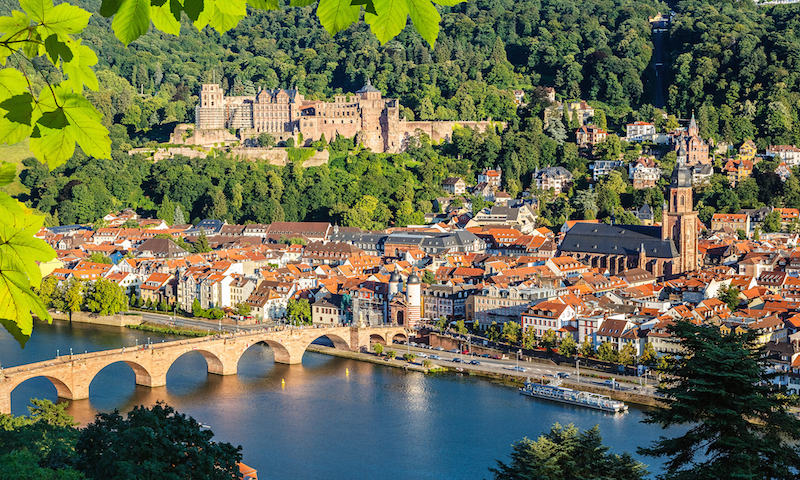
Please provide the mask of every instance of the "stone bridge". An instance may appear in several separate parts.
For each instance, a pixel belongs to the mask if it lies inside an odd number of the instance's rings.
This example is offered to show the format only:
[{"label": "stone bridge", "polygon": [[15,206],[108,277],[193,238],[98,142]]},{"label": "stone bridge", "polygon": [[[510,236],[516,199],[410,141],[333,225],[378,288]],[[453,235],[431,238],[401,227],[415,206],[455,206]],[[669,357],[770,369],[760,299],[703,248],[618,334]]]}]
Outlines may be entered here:
[{"label": "stone bridge", "polygon": [[306,348],[314,341],[325,336],[339,349],[357,351],[374,343],[391,344],[394,339],[408,340],[406,330],[401,327],[330,327],[322,328],[302,328],[269,329],[184,340],[95,352],[85,354],[62,356],[57,359],[0,370],[0,413],[11,413],[11,393],[18,385],[31,378],[44,377],[51,381],[57,390],[58,397],[72,400],[87,399],[89,395],[89,387],[96,374],[109,365],[118,362],[126,362],[135,373],[136,384],[151,387],[165,386],[167,373],[174,362],[184,354],[197,351],[206,359],[209,373],[223,375],[237,374],[239,360],[246,350],[257,343],[268,344],[273,351],[276,363],[293,364],[301,363]]}]

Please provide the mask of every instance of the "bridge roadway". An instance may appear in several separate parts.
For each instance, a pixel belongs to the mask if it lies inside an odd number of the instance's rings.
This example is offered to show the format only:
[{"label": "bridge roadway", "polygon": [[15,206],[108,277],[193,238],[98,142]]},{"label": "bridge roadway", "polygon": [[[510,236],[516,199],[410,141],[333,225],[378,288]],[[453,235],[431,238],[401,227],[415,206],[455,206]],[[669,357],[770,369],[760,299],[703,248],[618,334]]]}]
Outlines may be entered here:
[{"label": "bridge roadway", "polygon": [[407,340],[406,330],[402,327],[363,327],[335,326],[322,328],[304,327],[267,328],[254,331],[227,333],[209,337],[182,340],[74,355],[65,355],[52,360],[8,368],[0,369],[0,413],[11,413],[11,394],[18,385],[31,378],[44,377],[51,381],[57,390],[58,397],[72,400],[89,399],[89,387],[96,374],[109,365],[118,362],[126,362],[135,373],[136,384],[151,387],[165,386],[167,373],[174,362],[184,354],[194,351],[201,353],[207,362],[209,374],[232,375],[237,373],[239,359],[247,349],[260,342],[271,346],[276,363],[293,364],[301,363],[306,348],[317,338],[326,337],[331,340],[336,348],[355,351],[369,346],[371,341],[390,345],[395,339]]}]

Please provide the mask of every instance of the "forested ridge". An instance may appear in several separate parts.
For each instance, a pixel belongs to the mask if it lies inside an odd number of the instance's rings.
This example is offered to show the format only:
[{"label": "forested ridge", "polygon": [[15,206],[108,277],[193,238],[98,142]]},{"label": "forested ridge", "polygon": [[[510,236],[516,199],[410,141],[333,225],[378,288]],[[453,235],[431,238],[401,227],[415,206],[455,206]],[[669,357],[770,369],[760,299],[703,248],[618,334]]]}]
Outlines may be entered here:
[{"label": "forested ridge", "polygon": [[[22,199],[60,223],[92,223],[110,210],[131,206],[146,212],[170,216],[176,201],[191,221],[211,216],[237,222],[328,220],[370,229],[419,222],[436,197],[444,195],[439,183],[448,176],[461,176],[472,182],[481,168],[503,167],[503,188],[514,196],[530,188],[534,169],[561,164],[577,177],[566,198],[544,198],[543,221],[556,226],[570,218],[607,218],[635,222],[624,209],[650,203],[659,215],[663,189],[633,190],[625,174],[620,171],[589,189],[589,162],[572,142],[575,123],[570,118],[546,131],[542,125],[543,86],[554,86],[560,100],[585,99],[604,112],[610,131],[620,133],[624,124],[637,119],[663,123],[662,112],[652,107],[652,44],[648,17],[670,10],[665,3],[646,0],[590,1],[525,0],[519,1],[474,1],[442,8],[442,33],[432,50],[411,27],[382,47],[364,24],[354,25],[332,38],[322,29],[311,7],[252,13],[227,34],[183,28],[179,37],[152,31],[126,48],[113,37],[109,20],[94,15],[82,38],[98,53],[99,92],[87,92],[111,129],[113,161],[99,161],[78,153],[69,163],[49,173],[30,162],[21,180],[32,191]],[[399,156],[358,151],[351,139],[330,139],[331,164],[308,169],[293,165],[281,168],[258,163],[241,163],[223,156],[199,160],[180,158],[156,163],[126,154],[129,149],[162,140],[177,122],[192,122],[199,85],[214,79],[230,94],[254,94],[258,88],[296,87],[308,98],[330,98],[333,94],[357,91],[368,78],[387,96],[400,98],[407,119],[498,119],[507,121],[506,131],[479,133],[458,129],[449,144],[433,145],[424,137]],[[667,53],[671,65],[667,112],[683,119],[695,111],[704,138],[738,143],[752,137],[762,149],[772,143],[800,144],[798,5],[758,8],[748,3],[679,1]],[[800,206],[797,178],[784,185],[763,165],[756,176],[731,189],[722,175],[714,175],[710,184],[695,193],[704,222],[714,213],[764,205]],[[635,160],[640,150],[614,138],[595,152],[597,158]],[[516,109],[510,89],[526,90],[528,107]],[[668,175],[675,156],[667,155],[660,164]],[[82,2],[86,8],[96,12],[100,2]],[[10,10],[9,1],[2,0],[0,8]]]},{"label": "forested ridge", "polygon": [[677,15],[670,34],[673,80],[668,93],[668,111],[685,115],[696,109],[701,136],[738,144],[747,138],[754,139],[761,150],[772,144],[800,144],[798,117],[800,110],[800,4],[782,5],[766,8],[757,8],[750,2],[706,2],[687,0],[677,4]]}]

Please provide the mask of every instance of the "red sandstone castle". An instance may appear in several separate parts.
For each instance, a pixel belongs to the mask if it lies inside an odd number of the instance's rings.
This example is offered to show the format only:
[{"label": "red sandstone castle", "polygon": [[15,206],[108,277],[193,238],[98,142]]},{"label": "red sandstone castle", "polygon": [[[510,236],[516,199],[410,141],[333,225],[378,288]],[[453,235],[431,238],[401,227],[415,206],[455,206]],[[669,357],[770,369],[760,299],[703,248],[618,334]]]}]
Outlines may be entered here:
[{"label": "red sandstone castle", "polygon": [[238,129],[242,138],[253,137],[263,133],[271,133],[279,142],[290,138],[301,139],[306,144],[324,137],[330,141],[338,134],[350,138],[358,135],[358,141],[371,150],[378,152],[399,152],[404,150],[409,137],[420,131],[427,134],[435,141],[449,139],[456,124],[485,131],[492,122],[473,122],[432,121],[412,122],[400,119],[399,112],[400,103],[397,99],[383,98],[381,92],[368,82],[354,95],[339,95],[334,97],[334,101],[308,100],[296,89],[261,90],[254,96],[225,96],[218,84],[204,84],[201,88],[199,104],[196,108],[196,129],[204,130]]}]

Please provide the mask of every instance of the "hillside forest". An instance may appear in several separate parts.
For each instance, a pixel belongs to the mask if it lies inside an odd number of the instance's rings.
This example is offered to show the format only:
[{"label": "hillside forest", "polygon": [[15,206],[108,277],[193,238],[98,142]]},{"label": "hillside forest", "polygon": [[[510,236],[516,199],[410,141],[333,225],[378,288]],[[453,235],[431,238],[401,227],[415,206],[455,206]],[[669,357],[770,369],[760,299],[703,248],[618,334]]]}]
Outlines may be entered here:
[{"label": "hillside forest", "polygon": [[[696,114],[702,136],[717,145],[737,146],[750,137],[761,150],[772,144],[800,144],[800,4],[758,8],[748,2],[686,0],[672,6],[675,15],[665,53],[669,63],[667,99],[663,110],[653,107],[653,48],[648,17],[671,10],[666,3],[649,0],[473,0],[451,7],[442,7],[442,31],[433,49],[410,27],[382,47],[364,24],[355,24],[332,39],[319,24],[312,7],[253,13],[227,34],[183,28],[178,38],[154,30],[125,47],[113,37],[110,21],[95,14],[82,37],[98,54],[99,91],[86,93],[111,131],[113,160],[96,160],[78,151],[68,163],[51,171],[27,159],[19,198],[48,215],[49,224],[93,223],[110,211],[130,206],[171,220],[177,204],[192,222],[209,216],[235,222],[324,220],[368,229],[422,223],[422,213],[432,210],[444,177],[459,176],[472,183],[482,168],[502,167],[504,189],[514,197],[527,190],[542,198],[542,224],[556,227],[570,218],[599,218],[636,223],[629,209],[649,203],[659,217],[664,188],[633,190],[623,168],[593,185],[588,165],[595,159],[636,159],[643,151],[613,136],[593,152],[580,151],[574,143],[575,118],[565,118],[543,128],[544,87],[554,86],[559,100],[587,99],[600,112],[594,122],[621,136],[624,124],[636,120],[654,121],[660,126]],[[260,88],[297,88],[308,98],[326,99],[359,89],[368,79],[387,96],[401,99],[403,118],[426,120],[498,119],[507,123],[505,130],[482,133],[457,128],[450,143],[435,144],[422,135],[404,154],[376,154],[359,148],[352,139],[334,138],[315,146],[330,149],[330,164],[305,169],[297,162],[285,167],[238,161],[219,154],[205,159],[176,158],[157,162],[127,153],[131,148],[163,142],[177,123],[192,122],[200,84],[217,80],[228,95],[253,94]],[[768,162],[761,162],[754,176],[731,189],[723,175],[714,175],[708,185],[696,190],[695,202],[705,222],[715,213],[768,205],[800,206],[800,183],[795,175],[782,184]],[[557,198],[531,188],[531,178],[538,167],[564,166],[576,176],[571,190]],[[667,175],[675,161],[674,153],[656,152]],[[525,90],[527,106],[516,108],[511,91]],[[43,75],[56,82],[61,73],[40,62]],[[93,12],[100,8],[97,0],[75,2]],[[0,13],[17,7],[12,0],[1,0]],[[473,210],[483,207],[483,200],[473,198]]]}]

